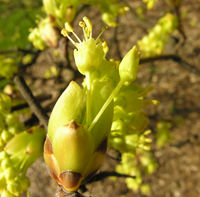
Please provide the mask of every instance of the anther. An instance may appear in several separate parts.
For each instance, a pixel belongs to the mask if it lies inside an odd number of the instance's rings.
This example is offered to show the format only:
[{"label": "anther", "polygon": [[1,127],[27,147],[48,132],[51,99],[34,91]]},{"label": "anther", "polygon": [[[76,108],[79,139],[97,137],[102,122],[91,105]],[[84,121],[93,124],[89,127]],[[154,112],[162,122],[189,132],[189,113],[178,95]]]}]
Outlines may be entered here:
[{"label": "anther", "polygon": [[73,32],[73,28],[67,21],[65,24],[65,29],[69,32]]},{"label": "anther", "polygon": [[62,28],[61,33],[64,37],[66,37],[71,41],[74,46],[76,46],[76,44],[72,38],[68,35],[68,31],[65,29],[63,29]]},{"label": "anther", "polygon": [[83,17],[83,21],[84,21],[87,27],[88,32],[86,33],[89,33],[89,38],[93,37],[92,36],[92,23],[91,22],[87,17]]}]

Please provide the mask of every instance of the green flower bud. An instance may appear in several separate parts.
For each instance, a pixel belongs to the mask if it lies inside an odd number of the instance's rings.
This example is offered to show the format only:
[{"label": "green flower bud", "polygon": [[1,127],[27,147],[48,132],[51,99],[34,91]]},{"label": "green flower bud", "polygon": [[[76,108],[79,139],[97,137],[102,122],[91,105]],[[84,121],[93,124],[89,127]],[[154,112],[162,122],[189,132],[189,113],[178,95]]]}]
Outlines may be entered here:
[{"label": "green flower bud", "polygon": [[116,21],[115,20],[116,16],[113,15],[109,13],[106,12],[102,14],[102,19],[105,23],[111,27],[116,27],[117,25]]},{"label": "green flower bud", "polygon": [[139,68],[139,59],[140,55],[139,51],[138,51],[136,46],[134,46],[125,56],[122,60],[119,66],[119,70],[120,80],[122,80],[124,82],[130,83],[134,81],[136,79],[136,75]]},{"label": "green flower bud", "polygon": [[10,155],[14,161],[20,164],[20,168],[24,173],[30,165],[39,157],[42,155],[43,149],[43,144],[45,137],[45,133],[44,129],[43,129],[35,127],[27,131],[21,132],[21,133],[14,136],[5,147],[5,151]]},{"label": "green flower bud", "polygon": [[50,117],[48,128],[48,135],[50,139],[52,139],[55,131],[60,127],[68,123],[73,120],[77,123],[81,123],[83,117],[82,116],[84,108],[85,101],[84,100],[83,90],[81,88],[76,82],[71,82],[69,85],[59,98],[55,105]]},{"label": "green flower bud", "polygon": [[[72,122],[68,125],[64,126],[57,129],[56,133],[52,141],[52,144],[55,158],[57,159],[61,171],[65,171],[68,170],[81,173],[84,172],[85,166],[86,168],[87,163],[90,158],[92,153],[93,153],[94,145],[91,137],[85,129],[78,125],[74,122]],[[69,143],[65,144],[66,140]],[[62,146],[65,145],[64,147]]]},{"label": "green flower bud", "polygon": [[[1,93],[0,94],[0,110],[1,112],[6,114],[10,112],[11,106],[11,99],[8,95]],[[1,62],[1,58],[0,60]],[[4,66],[6,66],[5,64]]]},{"label": "green flower bud", "polygon": [[50,18],[44,18],[46,19],[42,19],[38,25],[38,27],[30,30],[30,35],[29,33],[28,39],[33,43],[34,47],[39,48],[37,49],[43,50],[47,47],[45,46],[56,47],[57,45],[57,34],[52,25],[49,19]]},{"label": "green flower bud", "polygon": [[51,15],[54,16],[55,14],[56,8],[56,4],[55,0],[43,0],[43,2],[44,8],[46,13]]},{"label": "green flower bud", "polygon": [[[60,182],[67,191],[74,191],[80,186],[81,182],[85,175],[88,164],[94,152],[94,143],[92,137],[83,127],[79,125],[74,121],[73,121],[68,124],[64,126],[57,128],[53,137],[51,141],[48,137],[46,140],[44,148],[44,157],[47,164],[53,172],[58,182]],[[78,178],[71,183],[70,182],[69,176],[72,176],[74,180],[76,176]]]}]

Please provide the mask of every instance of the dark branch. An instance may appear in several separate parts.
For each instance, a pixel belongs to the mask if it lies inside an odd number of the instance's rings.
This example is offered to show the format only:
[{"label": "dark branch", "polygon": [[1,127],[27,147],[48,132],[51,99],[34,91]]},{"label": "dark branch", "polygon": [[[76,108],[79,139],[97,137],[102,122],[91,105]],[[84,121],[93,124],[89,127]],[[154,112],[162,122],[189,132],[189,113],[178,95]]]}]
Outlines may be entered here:
[{"label": "dark branch", "polygon": [[[23,104],[16,105],[11,108],[11,112],[12,112],[26,108],[29,106],[28,103],[21,103]],[[51,95],[42,95],[40,96],[39,96],[35,99],[39,102],[41,102],[46,100],[51,99]]]},{"label": "dark branch", "polygon": [[200,70],[195,67],[184,60],[179,56],[177,55],[170,54],[168,55],[163,55],[155,57],[143,58],[140,60],[141,65],[142,64],[150,62],[153,62],[159,60],[172,60],[174,61],[184,68],[194,73],[195,74],[200,75]]},{"label": "dark branch", "polygon": [[1,51],[0,50],[0,54],[10,54],[19,52],[25,54],[33,54],[37,53],[37,52],[30,49],[26,49],[16,48],[17,49],[12,49]]},{"label": "dark branch", "polygon": [[117,177],[130,178],[135,178],[137,177],[125,174],[121,174],[114,171],[103,171],[105,172],[101,172],[95,175],[89,180],[85,183],[87,184],[92,183],[98,181],[99,181],[111,176]]},{"label": "dark branch", "polygon": [[[122,57],[119,44],[118,35],[118,27],[119,26],[115,27],[114,32],[113,40],[116,45],[116,49],[117,55],[121,61],[122,59]],[[117,24],[119,24],[119,17],[117,17],[116,20]]]},{"label": "dark branch", "polygon": [[20,92],[29,105],[32,111],[37,117],[41,123],[42,123],[45,128],[47,128],[48,122],[48,117],[37,101],[33,95],[31,91],[27,85],[23,77],[19,76],[15,76],[14,78],[14,82],[18,88]]}]

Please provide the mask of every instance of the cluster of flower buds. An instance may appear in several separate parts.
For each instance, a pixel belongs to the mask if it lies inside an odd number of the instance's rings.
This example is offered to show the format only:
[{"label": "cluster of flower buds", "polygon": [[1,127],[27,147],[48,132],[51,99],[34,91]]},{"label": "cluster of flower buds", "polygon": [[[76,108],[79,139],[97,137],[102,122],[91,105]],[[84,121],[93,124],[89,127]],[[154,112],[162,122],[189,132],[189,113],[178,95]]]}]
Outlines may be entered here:
[{"label": "cluster of flower buds", "polygon": [[91,5],[96,6],[101,10],[102,14],[102,19],[107,25],[112,26],[116,26],[117,24],[115,20],[118,14],[124,14],[128,9],[127,7],[119,2],[119,0],[105,0],[101,1],[97,0],[84,0],[76,1],[63,0],[59,1],[53,0],[43,0],[43,4],[45,12],[47,16],[46,18],[42,18],[37,22],[38,24],[39,25],[35,28],[30,30],[29,39],[33,44],[35,48],[42,50],[49,46],[49,47],[53,47],[57,45],[57,41],[58,37],[56,31],[57,30],[61,30],[64,26],[65,22],[72,22],[75,16],[78,9],[81,5]]},{"label": "cluster of flower buds", "polygon": [[3,150],[3,149],[7,143],[14,135],[18,133],[24,129],[24,125],[19,120],[19,115],[16,113],[11,113],[11,100],[9,96],[3,93],[1,93],[0,96],[0,151]]},{"label": "cluster of flower buds", "polygon": [[11,108],[12,104],[11,98],[7,95],[1,92],[0,97],[0,193],[2,197],[17,197],[26,190],[29,185],[29,180],[26,176],[26,172],[28,168],[42,153],[45,134],[44,130],[39,128],[33,128],[27,131],[23,131],[25,130],[24,124],[19,121],[19,116],[18,112],[11,112]]},{"label": "cluster of flower buds", "polygon": [[63,24],[66,22],[70,22],[73,20],[78,8],[82,5],[90,5],[98,7],[102,13],[102,19],[107,25],[112,26],[116,26],[116,22],[115,21],[116,17],[120,14],[124,14],[127,10],[128,12],[128,7],[127,7],[118,0],[101,0],[103,1],[95,0],[84,0],[76,1],[62,0],[58,2],[59,1],[53,0],[43,0],[43,3],[46,13],[55,19],[58,25]]},{"label": "cluster of flower buds", "polygon": [[156,56],[161,54],[165,46],[170,35],[171,34],[177,29],[178,25],[178,21],[177,16],[173,15],[174,14],[167,13],[166,15],[159,19],[158,23],[155,26],[152,30],[150,30],[149,34],[143,37],[143,39],[139,41],[138,42],[139,47],[142,52],[142,56],[145,57],[149,57]]},{"label": "cluster of flower buds", "polygon": [[108,26],[112,26],[113,27],[117,25],[116,20],[116,16],[124,14],[130,9],[118,0],[102,0],[104,1],[92,0],[94,1],[93,4],[98,6],[102,13],[102,19]]},{"label": "cluster of flower buds", "polygon": [[146,94],[151,90],[147,88],[143,88],[136,84],[129,84],[128,86],[122,87],[118,94],[114,100],[114,115],[110,139],[110,145],[114,148],[120,151],[121,153],[126,152],[135,152],[136,149],[141,148],[145,150],[150,150],[150,145],[151,139],[148,138],[149,131],[145,131],[149,121],[142,109],[151,104],[156,104],[156,101],[150,100],[145,99]]},{"label": "cluster of flower buds", "polygon": [[[109,145],[121,153],[122,160],[121,164],[117,165],[116,170],[120,173],[128,174],[136,177],[135,179],[129,178],[126,179],[127,186],[131,189],[136,190],[140,187],[142,189],[142,171],[145,171],[141,168],[145,168],[147,173],[151,173],[156,169],[156,164],[149,150],[151,149],[151,138],[149,138],[150,130],[146,130],[149,120],[143,111],[145,107],[151,104],[156,104],[158,101],[144,99],[146,95],[150,90],[150,88],[143,88],[136,84],[130,84],[122,88],[114,99],[114,116],[109,141]],[[142,162],[147,160],[149,162]]]},{"label": "cluster of flower buds", "polygon": [[127,152],[122,154],[122,159],[121,164],[117,166],[116,170],[120,173],[131,175],[136,177],[134,178],[126,178],[127,187],[133,190],[138,190],[140,187],[142,194],[143,188],[144,187],[148,186],[147,185],[143,183],[143,179],[142,177],[144,172],[148,174],[150,174],[154,172],[157,167],[157,164],[154,159],[151,153],[140,149],[141,150],[137,150],[137,154],[131,152]]},{"label": "cluster of flower buds", "polygon": [[157,126],[156,139],[156,143],[158,147],[162,147],[166,145],[173,137],[170,131],[171,126],[172,126],[170,122],[169,122],[161,121],[163,122],[158,122]]},{"label": "cluster of flower buds", "polygon": [[26,171],[35,160],[42,155],[43,148],[43,144],[45,139],[45,133],[44,129],[34,127],[28,130],[20,133],[14,136],[6,145],[3,151],[0,152],[0,193],[2,197],[17,197],[26,190],[29,185],[29,180],[26,176]]},{"label": "cluster of flower buds", "polygon": [[18,67],[14,59],[12,58],[6,57],[2,55],[0,55],[0,76],[2,76],[6,78],[10,78],[18,71]]},{"label": "cluster of flower buds", "polygon": [[40,50],[44,50],[47,46],[52,47],[56,47],[57,45],[57,39],[58,37],[56,31],[53,26],[49,18],[46,18],[39,21],[38,22],[38,27],[31,29],[30,28],[30,33],[28,39],[33,43],[34,47]]},{"label": "cluster of flower buds", "polygon": [[[101,164],[104,158],[113,119],[114,109],[114,99],[119,93],[122,88],[132,84],[136,77],[136,73],[139,67],[139,53],[136,47],[133,47],[125,56],[119,65],[116,61],[106,59],[106,54],[108,51],[108,47],[106,43],[101,41],[100,37],[104,29],[95,40],[92,36],[92,24],[88,18],[86,17],[78,24],[83,28],[84,37],[83,41],[75,34],[72,27],[67,22],[61,33],[65,36],[69,38],[76,48],[74,51],[75,62],[78,69],[85,77],[83,84],[83,88],[79,86],[76,82],[72,82],[62,94],[55,105],[50,117],[48,128],[48,133],[44,147],[44,157],[46,162],[50,169],[50,174],[66,192],[75,192],[85,180],[97,171]],[[71,38],[70,33],[75,37],[76,41]]]}]

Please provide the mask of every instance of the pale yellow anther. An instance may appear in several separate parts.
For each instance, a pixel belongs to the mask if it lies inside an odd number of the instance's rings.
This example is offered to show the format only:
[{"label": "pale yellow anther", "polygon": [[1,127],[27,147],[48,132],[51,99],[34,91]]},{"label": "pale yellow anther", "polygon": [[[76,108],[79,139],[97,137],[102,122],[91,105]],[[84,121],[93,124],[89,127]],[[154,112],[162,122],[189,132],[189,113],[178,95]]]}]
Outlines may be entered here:
[{"label": "pale yellow anther", "polygon": [[79,24],[80,27],[85,28],[86,25],[85,24],[83,21],[80,21]]},{"label": "pale yellow anther", "polygon": [[106,55],[109,50],[109,48],[106,42],[104,41],[102,44],[104,53],[105,53]]},{"label": "pale yellow anther", "polygon": [[92,33],[92,24],[90,20],[86,17],[83,17],[83,21],[84,21],[87,27],[89,32]]},{"label": "pale yellow anther", "polygon": [[61,31],[61,34],[65,37],[66,37],[71,41],[74,46],[76,46],[76,42],[75,44],[74,40],[72,40],[68,33],[68,32],[64,27]]},{"label": "pale yellow anther", "polygon": [[61,33],[65,38],[66,36],[67,38],[68,34],[67,30],[63,28],[61,31]]},{"label": "pale yellow anther", "polygon": [[65,24],[65,29],[69,32],[73,32],[73,28],[67,21]]}]

